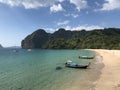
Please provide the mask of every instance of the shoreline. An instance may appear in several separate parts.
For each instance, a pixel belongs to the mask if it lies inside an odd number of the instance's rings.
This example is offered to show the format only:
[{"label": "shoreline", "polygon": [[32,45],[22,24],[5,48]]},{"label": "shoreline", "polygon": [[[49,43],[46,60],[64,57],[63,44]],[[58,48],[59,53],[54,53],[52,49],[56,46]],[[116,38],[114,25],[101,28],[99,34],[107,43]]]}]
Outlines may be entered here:
[{"label": "shoreline", "polygon": [[[83,78],[79,80],[79,76],[77,77],[77,81],[76,79],[74,85],[70,86],[70,87],[65,89],[64,87],[64,90],[95,90],[96,85],[98,80],[99,80],[102,73],[103,72],[101,72],[104,67],[104,63],[102,62],[103,60],[101,57],[101,55],[99,53],[92,50],[88,50],[94,52],[95,57],[92,61],[92,62],[89,68],[85,70],[87,71],[86,72]],[[83,82],[80,82],[81,81]]]},{"label": "shoreline", "polygon": [[[94,52],[95,54],[94,62],[93,62],[91,66],[90,65],[91,70],[89,74],[90,74],[89,81],[91,81],[91,84],[89,90],[97,90],[95,88],[98,80],[99,80],[102,74],[102,70],[105,66],[103,62],[103,58],[100,53],[89,49],[89,50]],[[88,49],[87,48],[87,50],[88,50]]]},{"label": "shoreline", "polygon": [[[95,81],[95,85],[92,90],[108,90],[106,89],[113,90],[120,90],[120,72],[119,74],[120,70],[120,50],[113,50],[97,49],[90,49],[88,50],[93,51],[99,54],[103,58],[102,62],[104,65],[105,66],[101,69],[101,73],[99,78]],[[99,63],[99,62],[100,61],[96,62]]]}]

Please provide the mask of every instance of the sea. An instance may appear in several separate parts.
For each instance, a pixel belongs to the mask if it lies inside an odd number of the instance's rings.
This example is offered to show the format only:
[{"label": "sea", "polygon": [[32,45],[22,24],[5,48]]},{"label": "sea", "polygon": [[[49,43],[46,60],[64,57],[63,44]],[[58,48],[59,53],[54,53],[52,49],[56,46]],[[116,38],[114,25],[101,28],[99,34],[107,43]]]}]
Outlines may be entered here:
[{"label": "sea", "polygon": [[[0,49],[0,90],[90,90],[90,88],[94,86],[95,80],[96,80],[94,75],[99,72],[95,72],[96,69],[95,68],[96,66],[94,65],[95,59],[81,59],[77,58],[81,55],[86,56],[91,56],[95,55],[95,53],[91,51],[87,50],[53,50],[33,49],[29,50],[25,49],[18,49],[10,48],[6,48],[4,49]],[[70,60],[81,65],[85,65],[91,62],[91,68],[86,69],[82,69],[68,68],[64,65],[67,60]],[[56,67],[61,67],[61,69],[60,70],[56,70]],[[95,76],[98,77],[98,76],[99,75]]]}]

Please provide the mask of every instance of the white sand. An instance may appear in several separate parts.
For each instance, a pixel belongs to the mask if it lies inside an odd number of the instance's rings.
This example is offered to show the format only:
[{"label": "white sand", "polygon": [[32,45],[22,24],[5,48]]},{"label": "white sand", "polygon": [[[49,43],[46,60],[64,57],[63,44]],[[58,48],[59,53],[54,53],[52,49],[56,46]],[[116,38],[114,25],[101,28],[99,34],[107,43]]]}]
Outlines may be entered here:
[{"label": "white sand", "polygon": [[120,90],[120,50],[108,50],[96,49],[92,49],[92,51],[94,51],[98,53],[103,57],[103,61],[102,62],[104,63],[105,67],[103,68],[101,72],[102,72],[102,73],[99,80],[96,82],[95,90]]}]

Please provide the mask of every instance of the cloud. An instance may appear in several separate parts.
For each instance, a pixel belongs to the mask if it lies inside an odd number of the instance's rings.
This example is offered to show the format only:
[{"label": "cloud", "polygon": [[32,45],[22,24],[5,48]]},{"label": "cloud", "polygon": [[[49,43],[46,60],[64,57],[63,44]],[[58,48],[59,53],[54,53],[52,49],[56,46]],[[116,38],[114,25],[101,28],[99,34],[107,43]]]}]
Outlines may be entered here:
[{"label": "cloud", "polygon": [[76,14],[67,14],[63,15],[67,17],[69,16],[73,16],[71,17],[76,18],[80,15]]},{"label": "cloud", "polygon": [[72,17],[76,18],[80,15],[77,14],[71,14]]},{"label": "cloud", "polygon": [[[61,3],[65,2],[63,1],[68,1],[66,0],[0,0],[0,3],[3,3],[13,7],[15,6],[19,6],[20,7],[21,6],[25,8],[26,9],[36,9],[42,7],[50,7],[51,9],[50,10],[54,12],[61,11],[63,10],[63,6],[62,8]],[[87,1],[85,0],[68,0],[70,3],[75,5],[77,10],[80,11],[82,9],[86,8],[87,6]],[[59,3],[61,4],[58,4]],[[59,5],[56,5],[57,4]]]},{"label": "cloud", "polygon": [[57,4],[59,5],[53,5],[50,7],[50,11],[56,13],[54,12],[63,11],[64,10],[62,6],[60,5],[62,4]]},{"label": "cloud", "polygon": [[82,25],[80,26],[73,27],[69,26],[66,26],[65,29],[68,30],[73,30],[71,31],[76,30],[83,30],[84,29],[90,31],[88,30],[99,29],[103,29],[103,27],[95,25],[87,26],[89,25]]},{"label": "cloud", "polygon": [[[84,29],[88,31],[96,29],[103,29],[105,28],[97,25],[92,25],[90,26],[86,25],[83,25],[74,27],[69,26],[63,27],[67,30],[71,30],[72,31],[76,30],[79,31]],[[47,32],[52,33],[60,29],[58,28],[44,28]]]},{"label": "cloud", "polygon": [[67,25],[70,21],[68,20],[66,20],[62,22],[58,22],[57,25],[59,26],[63,25]]},{"label": "cloud", "polygon": [[70,0],[70,4],[71,3],[75,5],[77,10],[80,11],[80,10],[88,7],[87,2],[86,0]]},{"label": "cloud", "polygon": [[97,2],[94,3],[98,6],[99,6],[101,5]]},{"label": "cloud", "polygon": [[63,2],[65,0],[58,0],[59,2]]},{"label": "cloud", "polygon": [[[27,9],[35,8],[44,7],[50,6],[54,4],[56,1],[57,0],[0,0],[0,3],[9,4],[7,5],[14,6],[23,6]],[[62,0],[58,0],[60,1]]]},{"label": "cloud", "polygon": [[48,33],[52,33],[58,30],[59,29],[49,28],[44,28],[44,31],[45,29]]},{"label": "cloud", "polygon": [[108,11],[118,9],[120,9],[120,0],[104,0],[107,1],[103,4],[101,9],[98,10],[100,11]]}]

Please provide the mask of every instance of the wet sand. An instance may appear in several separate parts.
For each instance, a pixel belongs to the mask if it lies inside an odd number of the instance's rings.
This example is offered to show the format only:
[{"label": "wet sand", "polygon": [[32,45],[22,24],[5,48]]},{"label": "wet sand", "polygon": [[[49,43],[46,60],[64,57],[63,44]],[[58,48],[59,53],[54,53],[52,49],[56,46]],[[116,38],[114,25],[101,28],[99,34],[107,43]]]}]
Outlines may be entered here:
[{"label": "wet sand", "polygon": [[[99,58],[103,58],[102,63],[103,61],[104,67],[101,71],[101,74],[99,78],[95,83],[94,81],[95,85],[94,89],[91,90],[120,90],[120,50],[111,50],[97,49],[91,49],[91,50],[96,52],[100,54],[102,56],[97,57]],[[96,62],[99,63],[99,62],[100,61]]]},{"label": "wet sand", "polygon": [[[100,79],[101,73],[101,71],[104,67],[104,63],[102,62],[103,60],[103,56],[102,58],[100,54],[96,52],[95,59],[93,60],[92,61],[91,65],[86,69],[81,69],[79,70],[83,70],[84,74],[85,73],[82,77],[83,78],[78,78],[81,76],[77,75],[76,74],[76,78],[73,78],[74,80],[72,84],[72,85],[67,88],[64,88],[64,90],[95,90],[95,87],[97,83],[96,81]],[[63,90],[62,88],[61,90]]]}]

